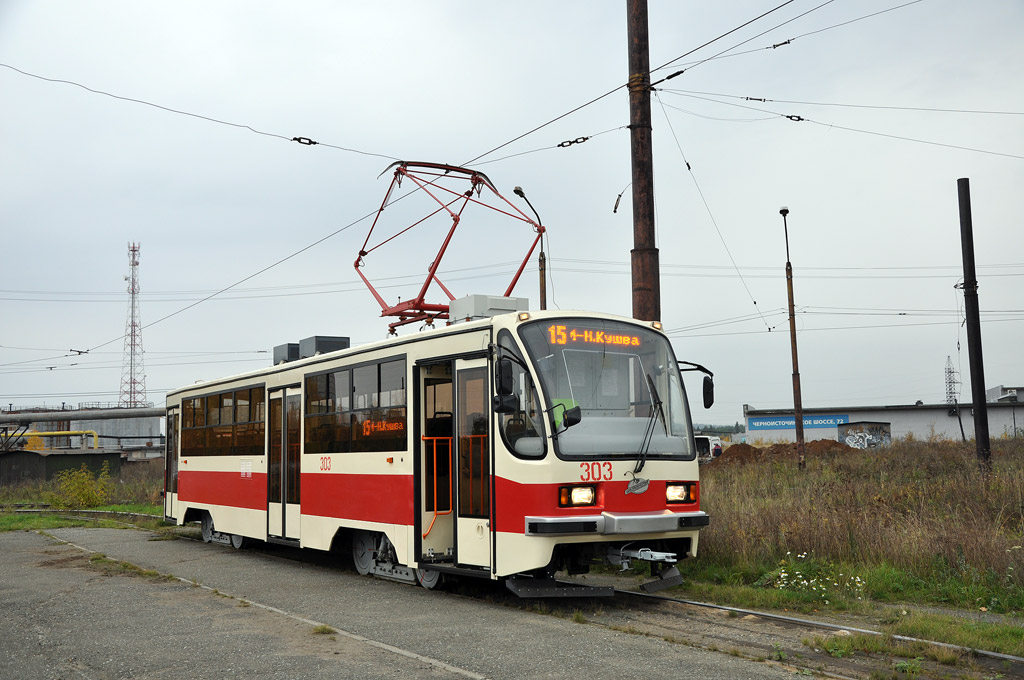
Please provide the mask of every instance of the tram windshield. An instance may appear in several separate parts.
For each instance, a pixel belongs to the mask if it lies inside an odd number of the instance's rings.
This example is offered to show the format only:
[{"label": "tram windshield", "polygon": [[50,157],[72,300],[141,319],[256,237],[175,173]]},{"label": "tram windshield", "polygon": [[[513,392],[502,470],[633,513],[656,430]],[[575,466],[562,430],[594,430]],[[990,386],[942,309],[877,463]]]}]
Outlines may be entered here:
[{"label": "tram windshield", "polygon": [[[575,458],[656,457],[678,457],[692,459],[694,454],[689,445],[689,413],[678,369],[670,344],[664,336],[643,327],[610,320],[566,318],[523,324],[520,334],[538,374],[545,399],[549,425],[556,434],[555,443],[558,456]],[[580,407],[581,420],[567,429],[564,425],[565,411]]]}]

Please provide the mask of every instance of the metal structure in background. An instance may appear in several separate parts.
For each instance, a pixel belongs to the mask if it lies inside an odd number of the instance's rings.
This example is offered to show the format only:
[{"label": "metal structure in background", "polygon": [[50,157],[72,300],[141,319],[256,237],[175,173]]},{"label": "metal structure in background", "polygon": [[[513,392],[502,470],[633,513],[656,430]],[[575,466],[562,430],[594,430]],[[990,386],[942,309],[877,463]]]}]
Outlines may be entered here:
[{"label": "metal structure in background", "polygon": [[793,374],[794,416],[799,469],[805,469],[805,457],[803,415],[796,333],[793,278],[788,241],[788,230],[787,217],[790,210],[786,207],[782,207],[779,213],[783,216],[786,251],[786,276],[788,296],[789,321],[791,342]]},{"label": "metal structure in background", "polygon": [[147,406],[145,376],[143,360],[142,329],[141,325],[139,304],[139,263],[140,245],[136,243],[129,243],[129,254],[130,274],[124,278],[129,282],[130,304],[125,331],[122,373],[118,407],[135,408]]},{"label": "metal structure in background", "polygon": [[980,465],[986,470],[991,466],[990,456],[991,452],[986,399],[978,295],[978,284],[976,272],[969,179],[961,178],[957,180],[964,279],[962,285],[964,294],[966,323],[971,379],[973,412],[977,455]]},{"label": "metal structure in background", "polygon": [[957,376],[957,372],[952,363],[951,357],[947,354],[947,361],[945,370],[946,390],[946,402],[949,406],[949,415],[957,417],[963,441],[967,441],[963,426],[959,405],[959,388],[960,382]]},{"label": "metal structure in background", "polygon": [[661,321],[659,252],[656,246],[653,171],[648,16],[646,0],[627,0],[627,13],[630,125],[632,181],[632,200],[634,235],[634,247],[631,252],[633,318],[646,321]]},{"label": "metal structure in background", "polygon": [[[531,226],[536,235],[525,257],[502,296],[509,297],[546,229],[503,197],[486,175],[476,170],[437,163],[400,161],[388,167],[395,169],[392,181],[361,249],[354,263],[354,268],[382,309],[381,317],[395,316],[399,319],[389,324],[389,330],[393,335],[398,326],[420,321],[431,323],[436,319],[449,319],[449,302],[456,298],[438,278],[438,269],[468,206],[472,205],[489,209]],[[426,278],[415,297],[393,304],[387,303],[362,272],[367,255],[434,217],[447,215],[452,222],[439,250],[429,265]],[[436,207],[425,216],[371,245],[370,241],[394,193],[405,178],[436,203]],[[444,302],[436,303],[426,302],[426,295],[432,284],[436,284],[448,298]],[[457,190],[452,186],[461,184],[462,188]]]}]

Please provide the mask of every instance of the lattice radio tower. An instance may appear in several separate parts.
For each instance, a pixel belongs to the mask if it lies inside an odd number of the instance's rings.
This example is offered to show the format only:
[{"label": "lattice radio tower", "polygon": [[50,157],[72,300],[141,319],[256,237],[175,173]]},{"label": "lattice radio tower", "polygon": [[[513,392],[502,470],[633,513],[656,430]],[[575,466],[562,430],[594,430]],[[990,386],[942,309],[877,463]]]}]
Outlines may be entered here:
[{"label": "lattice radio tower", "polygon": [[947,356],[947,362],[945,370],[946,396],[946,403],[952,409],[956,409],[958,402],[958,397],[959,391],[958,386],[960,382],[957,377],[957,372],[954,367],[950,356]]},{"label": "lattice radio tower", "polygon": [[146,391],[143,361],[142,329],[139,311],[139,261],[140,245],[136,243],[129,243],[129,253],[130,275],[124,278],[129,282],[130,306],[125,329],[122,375],[120,389],[119,407],[133,408],[146,406]]}]

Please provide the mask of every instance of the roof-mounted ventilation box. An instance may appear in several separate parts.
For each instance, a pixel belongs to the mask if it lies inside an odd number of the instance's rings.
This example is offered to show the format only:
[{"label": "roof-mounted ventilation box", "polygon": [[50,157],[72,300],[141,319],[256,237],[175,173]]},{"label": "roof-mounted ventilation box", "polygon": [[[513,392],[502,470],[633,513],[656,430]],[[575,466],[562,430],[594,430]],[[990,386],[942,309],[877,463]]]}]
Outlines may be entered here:
[{"label": "roof-mounted ventilation box", "polygon": [[481,295],[476,294],[450,301],[449,307],[449,318],[452,323],[487,318],[502,314],[524,311],[529,310],[529,302],[528,298]]},{"label": "roof-mounted ventilation box", "polygon": [[304,359],[315,355],[320,354],[347,349],[350,347],[350,338],[337,336],[313,336],[299,341],[299,358]]},{"label": "roof-mounted ventilation box", "polygon": [[273,365],[277,365],[299,359],[299,347],[298,343],[287,343],[281,345],[275,346],[273,352]]}]

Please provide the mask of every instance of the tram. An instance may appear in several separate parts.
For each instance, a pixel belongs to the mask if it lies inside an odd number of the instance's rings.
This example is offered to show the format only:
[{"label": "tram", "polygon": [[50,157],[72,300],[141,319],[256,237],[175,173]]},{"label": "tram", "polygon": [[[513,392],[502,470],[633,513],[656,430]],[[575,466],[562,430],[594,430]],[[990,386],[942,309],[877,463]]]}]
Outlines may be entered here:
[{"label": "tram", "polygon": [[709,371],[677,360],[660,324],[601,314],[560,311],[514,311],[472,319],[351,349],[329,352],[230,377],[198,383],[168,393],[165,516],[178,524],[200,522],[204,541],[228,542],[238,549],[251,540],[350,553],[358,572],[434,587],[447,577],[470,576],[503,581],[521,597],[609,594],[607,590],[568,585],[554,579],[555,572],[584,573],[594,564],[609,563],[625,568],[638,561],[651,563],[651,590],[680,582],[676,561],[696,555],[700,530],[710,521],[701,507],[697,457],[682,372],[704,370],[704,407],[714,398]]}]

